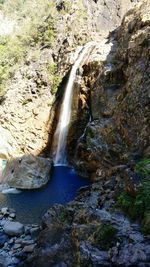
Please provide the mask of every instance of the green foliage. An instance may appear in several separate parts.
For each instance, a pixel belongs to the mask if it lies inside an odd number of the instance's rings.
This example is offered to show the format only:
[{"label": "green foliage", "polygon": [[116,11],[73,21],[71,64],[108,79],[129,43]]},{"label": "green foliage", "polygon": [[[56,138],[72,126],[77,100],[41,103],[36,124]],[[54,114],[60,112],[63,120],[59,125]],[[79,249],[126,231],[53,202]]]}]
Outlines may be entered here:
[{"label": "green foliage", "polygon": [[0,0],[0,5],[3,5],[5,1],[6,0]]},{"label": "green foliage", "polygon": [[145,176],[146,176],[150,175],[150,158],[148,158],[143,160],[142,160],[136,164],[135,169],[137,172]]},{"label": "green foliage", "polygon": [[130,196],[127,192],[123,192],[118,198],[117,203],[117,205],[121,207],[132,219],[136,219],[138,215],[138,207],[141,203],[137,201],[138,202],[136,202],[134,197]]},{"label": "green foliage", "polygon": [[53,18],[50,17],[43,21],[36,20],[36,19],[32,21],[31,20],[27,20],[25,24],[22,27],[22,31],[20,34],[20,38],[24,45],[29,46],[34,46],[37,44],[40,46],[47,45],[51,46],[55,38],[54,23],[54,22]]},{"label": "green foliage", "polygon": [[66,210],[64,209],[62,209],[59,214],[59,220],[63,223],[67,220],[68,216],[68,214]]},{"label": "green foliage", "polygon": [[17,67],[17,63],[22,59],[25,54],[25,50],[19,39],[15,38],[5,37],[1,37],[0,40],[0,94],[3,94],[5,83],[9,77],[10,78],[12,76]]},{"label": "green foliage", "polygon": [[[51,46],[54,40],[55,36],[55,32],[54,28],[55,22],[55,18],[57,18],[55,3],[47,0],[37,0],[33,1],[27,0],[26,1],[22,0],[5,0],[0,3],[4,2],[2,7],[3,13],[11,19],[17,21],[17,26],[12,36],[1,36],[0,39],[0,95],[4,95],[6,81],[11,77],[17,69],[19,65],[24,58],[30,48],[31,47],[36,46],[40,47],[46,45]],[[53,78],[53,91],[55,91],[59,81],[58,77]]]},{"label": "green foliage", "polygon": [[90,138],[94,138],[94,133],[92,128],[88,127],[86,133],[87,137]]},{"label": "green foliage", "polygon": [[98,245],[103,249],[108,249],[111,245],[112,247],[113,242],[115,241],[117,232],[117,229],[112,226],[113,225],[108,224],[107,225],[103,225],[99,226],[95,233],[94,234],[94,240],[96,241],[97,245]]},{"label": "green foliage", "polygon": [[50,63],[48,66],[49,78],[51,85],[51,93],[54,94],[56,93],[59,85],[61,83],[62,79],[57,73],[57,65],[54,63]]},{"label": "green foliage", "polygon": [[144,216],[142,227],[142,231],[145,235],[146,234],[150,235],[150,211],[148,212],[146,212]]},{"label": "green foliage", "polygon": [[59,75],[55,75],[57,76],[54,76],[52,82],[51,93],[54,94],[56,93],[59,85],[62,79],[61,78]]},{"label": "green foliage", "polygon": [[141,183],[141,184],[138,189],[137,193],[135,197],[130,196],[128,193],[124,192],[119,196],[117,203],[132,219],[138,219],[141,221],[142,225],[142,231],[146,234],[150,234],[150,180],[146,179]]},{"label": "green foliage", "polygon": [[150,180],[144,180],[138,190],[136,198],[136,204],[138,203],[142,203],[140,204],[141,206],[140,205],[141,209],[143,207],[146,212],[149,211],[150,211]]},{"label": "green foliage", "polygon": [[48,65],[48,67],[47,68],[49,73],[52,75],[54,75],[57,70],[57,66],[56,63],[52,62]]}]

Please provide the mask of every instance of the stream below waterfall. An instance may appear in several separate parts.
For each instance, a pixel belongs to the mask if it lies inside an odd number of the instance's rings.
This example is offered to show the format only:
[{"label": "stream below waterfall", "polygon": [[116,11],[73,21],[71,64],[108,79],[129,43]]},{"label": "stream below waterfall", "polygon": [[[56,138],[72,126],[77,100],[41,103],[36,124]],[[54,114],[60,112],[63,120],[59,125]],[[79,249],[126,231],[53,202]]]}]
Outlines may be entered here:
[{"label": "stream below waterfall", "polygon": [[14,209],[15,209],[17,217],[16,219],[21,222],[26,224],[35,223],[40,223],[41,219],[44,214],[52,205],[57,204],[62,204],[64,205],[71,201],[76,197],[77,191],[80,187],[87,186],[90,184],[90,181],[77,175],[74,169],[70,168],[66,166],[54,166],[52,176],[48,184],[44,187],[40,189],[36,190],[21,190],[20,193],[15,194],[9,193],[6,194],[0,193],[0,208],[4,207],[8,207]]}]

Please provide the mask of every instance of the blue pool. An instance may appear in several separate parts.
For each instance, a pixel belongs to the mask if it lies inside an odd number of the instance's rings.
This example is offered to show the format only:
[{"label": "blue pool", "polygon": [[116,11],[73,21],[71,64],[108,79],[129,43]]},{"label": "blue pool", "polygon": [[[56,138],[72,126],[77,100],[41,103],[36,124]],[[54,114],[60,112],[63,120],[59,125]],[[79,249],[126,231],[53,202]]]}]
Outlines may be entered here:
[{"label": "blue pool", "polygon": [[19,194],[6,194],[0,193],[0,207],[7,207],[15,209],[17,217],[17,220],[23,223],[38,223],[41,219],[42,216],[46,211],[49,207],[55,204],[62,204],[64,205],[75,198],[77,191],[80,187],[86,186],[90,184],[90,182],[88,179],[78,176],[74,170],[66,166],[54,166],[51,179],[46,187],[36,190],[24,190]]}]

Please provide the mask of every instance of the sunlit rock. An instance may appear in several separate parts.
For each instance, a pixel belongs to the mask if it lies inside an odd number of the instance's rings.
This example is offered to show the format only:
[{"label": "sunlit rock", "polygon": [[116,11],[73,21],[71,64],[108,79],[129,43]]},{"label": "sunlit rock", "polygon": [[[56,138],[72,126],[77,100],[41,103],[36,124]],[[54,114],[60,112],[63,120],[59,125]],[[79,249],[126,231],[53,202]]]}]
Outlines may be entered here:
[{"label": "sunlit rock", "polygon": [[12,187],[20,189],[34,189],[39,188],[45,185],[48,181],[50,177],[51,165],[51,161],[47,159],[40,157],[36,157],[31,155],[27,155],[22,157],[10,160],[7,165],[5,170],[4,171],[2,176],[1,183],[7,184]]}]

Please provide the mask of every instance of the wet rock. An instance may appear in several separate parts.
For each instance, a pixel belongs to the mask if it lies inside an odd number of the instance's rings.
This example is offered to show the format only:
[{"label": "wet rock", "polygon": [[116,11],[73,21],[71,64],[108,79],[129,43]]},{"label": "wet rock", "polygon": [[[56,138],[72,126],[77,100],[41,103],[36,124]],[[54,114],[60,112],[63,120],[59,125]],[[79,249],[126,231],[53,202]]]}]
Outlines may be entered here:
[{"label": "wet rock", "polygon": [[12,236],[18,236],[22,234],[23,234],[24,230],[24,228],[23,224],[22,224],[18,222],[11,222],[9,221],[5,223],[4,226],[4,231],[7,235]]},{"label": "wet rock", "polygon": [[12,159],[12,160],[8,162],[6,169],[4,170],[1,182],[7,184],[12,187],[23,189],[32,189],[39,188],[46,184],[48,181],[50,177],[51,163],[51,161],[44,158],[32,156],[33,155],[28,155],[30,156],[25,156],[20,158]]}]

